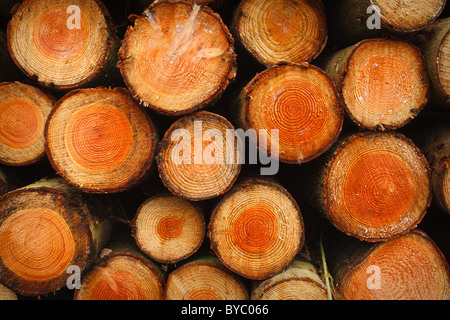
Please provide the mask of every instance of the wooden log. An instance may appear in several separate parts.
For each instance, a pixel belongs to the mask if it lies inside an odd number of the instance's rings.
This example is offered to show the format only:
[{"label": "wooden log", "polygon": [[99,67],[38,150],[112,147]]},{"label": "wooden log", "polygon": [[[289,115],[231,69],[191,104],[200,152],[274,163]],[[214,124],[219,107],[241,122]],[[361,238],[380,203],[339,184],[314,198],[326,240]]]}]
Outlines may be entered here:
[{"label": "wooden log", "polygon": [[330,246],[330,253],[327,260],[330,265],[340,299],[346,300],[450,300],[450,268],[442,253],[431,238],[423,232],[417,229],[403,235],[377,244],[368,245],[355,239],[333,240],[334,245]]},{"label": "wooden log", "polygon": [[427,63],[427,67],[433,89],[431,99],[433,107],[446,110],[450,109],[450,60],[449,56],[450,48],[450,18],[446,18],[432,24],[420,32],[411,37],[411,41],[413,41],[420,47],[424,54]]},{"label": "wooden log", "polygon": [[310,62],[321,53],[327,43],[327,27],[326,16],[322,1],[302,0],[298,1],[284,0],[267,0],[263,1],[251,0],[245,0],[240,2],[235,14],[232,26],[236,39],[259,62],[267,67],[275,65],[281,62]]},{"label": "wooden log", "polygon": [[441,14],[446,4],[446,0],[439,0],[415,1],[402,2],[391,0],[344,0],[340,1],[328,1],[327,6],[330,18],[329,21],[330,39],[334,39],[337,44],[341,44],[348,45],[366,39],[379,37],[385,34],[392,33],[401,36],[423,29],[434,22]]},{"label": "wooden log", "polygon": [[44,158],[46,154],[45,149],[44,128],[48,117],[55,103],[54,99],[36,87],[18,82],[6,82],[0,84],[0,163],[12,166],[22,166],[34,163]]},{"label": "wooden log", "polygon": [[27,0],[16,7],[11,19],[8,24],[7,34],[9,51],[17,66],[28,76],[41,85],[49,88],[65,90],[83,86],[110,85],[115,84],[114,77],[121,76],[116,67],[117,59],[117,51],[120,43],[114,32],[110,16],[103,4],[98,0]]},{"label": "wooden log", "polygon": [[146,178],[153,159],[157,136],[153,123],[146,111],[135,102],[128,91],[122,88],[99,88],[73,90],[58,101],[48,119],[45,130],[47,155],[54,169],[69,182],[84,192],[95,193],[108,193],[124,191],[139,183]]},{"label": "wooden log", "polygon": [[[146,9],[152,4],[160,0],[132,0],[131,4],[135,12],[142,12]],[[222,3],[226,0],[186,0],[189,1],[194,2],[200,5],[205,5],[210,7],[214,10],[218,7],[222,6]]]},{"label": "wooden log", "polygon": [[396,132],[379,132],[365,131],[342,137],[317,163],[300,167],[291,176],[296,175],[297,185],[299,189],[296,196],[310,204],[315,212],[320,212],[340,231],[353,237],[370,242],[383,241],[405,233],[416,227],[421,221],[430,205],[432,196],[431,187],[431,173],[429,165],[425,157],[416,145],[404,135]]},{"label": "wooden log", "polygon": [[110,217],[115,214],[117,204],[107,199],[83,195],[70,186],[62,178],[42,179],[33,184],[12,191],[0,198],[0,282],[18,294],[25,296],[44,295],[58,290],[65,286],[68,276],[67,269],[71,266],[77,266],[82,273],[90,267],[109,237],[112,229],[112,221]]},{"label": "wooden log", "polygon": [[364,40],[354,45],[341,50],[332,55],[325,63],[324,70],[331,76],[344,100],[344,106],[350,118],[361,128],[370,130],[381,129],[397,129],[408,123],[419,114],[429,100],[430,94],[430,82],[427,72],[425,61],[419,49],[410,43],[403,40],[395,40],[378,38]]},{"label": "wooden log", "polygon": [[289,265],[303,246],[305,232],[302,215],[297,203],[288,191],[275,182],[252,178],[247,178],[237,185],[223,197],[213,210],[208,227],[208,234],[213,250],[225,266],[234,272],[249,279],[262,280],[271,277],[280,272]]},{"label": "wooden log", "polygon": [[[341,131],[344,119],[344,111],[341,100],[331,80],[327,74],[317,67],[307,63],[286,63],[269,68],[258,74],[244,87],[239,97],[237,114],[239,126],[245,130],[252,129],[259,133],[256,137],[260,137],[255,143],[260,148],[266,149],[267,153],[285,163],[300,163],[309,161],[317,157],[328,149],[337,139]],[[272,133],[274,129],[279,136],[273,140]]]},{"label": "wooden log", "polygon": [[155,262],[150,259],[139,249],[131,236],[131,231],[128,229],[119,231],[115,230],[113,238],[111,240],[102,251],[99,258],[83,278],[81,284],[81,288],[75,291],[74,300],[160,300],[164,299],[164,279],[162,270]]},{"label": "wooden log", "polygon": [[187,1],[168,0],[155,2],[140,16],[135,17],[133,26],[128,27],[122,46],[119,51],[119,67],[126,84],[135,97],[144,105],[160,113],[168,115],[178,115],[190,113],[195,110],[202,108],[218,99],[229,83],[236,76],[236,59],[232,37],[220,16],[207,7]]},{"label": "wooden log", "polygon": [[169,274],[166,284],[166,300],[248,300],[249,296],[243,279],[234,274],[224,267],[222,263],[214,256],[194,257],[189,261],[180,266]]},{"label": "wooden log", "polygon": [[326,300],[328,299],[326,287],[318,273],[317,268],[310,262],[303,258],[296,257],[287,268],[278,274],[264,281],[255,281],[253,285],[251,296],[251,300]]},{"label": "wooden log", "polygon": [[[371,4],[379,7],[380,11],[380,16],[383,24],[387,26],[390,30],[400,32],[400,33],[411,32],[419,30],[434,22],[441,14],[446,4],[446,0],[411,1],[407,3],[402,3],[392,0],[371,0]],[[356,0],[352,2],[356,5]]]},{"label": "wooden log", "polygon": [[412,137],[414,141],[422,151],[427,158],[431,169],[433,197],[433,202],[443,211],[450,214],[450,119],[447,117],[437,117],[433,116],[415,126],[417,132]]},{"label": "wooden log", "polygon": [[159,152],[156,158],[160,177],[167,188],[175,195],[194,201],[200,201],[215,198],[227,192],[235,182],[241,170],[241,163],[238,157],[241,153],[239,149],[239,145],[232,136],[234,128],[226,118],[214,113],[203,111],[199,111],[183,117],[174,122],[166,132],[159,145]]},{"label": "wooden log", "polygon": [[178,197],[171,194],[159,194],[148,199],[140,206],[132,222],[132,232],[135,240],[140,249],[152,259],[161,263],[168,264],[176,263],[189,257],[197,251],[203,242],[205,235],[205,223],[203,213],[199,206],[183,198]]},{"label": "wooden log", "polygon": [[0,301],[11,300],[18,300],[18,297],[16,293],[6,287],[1,284],[0,285]]}]

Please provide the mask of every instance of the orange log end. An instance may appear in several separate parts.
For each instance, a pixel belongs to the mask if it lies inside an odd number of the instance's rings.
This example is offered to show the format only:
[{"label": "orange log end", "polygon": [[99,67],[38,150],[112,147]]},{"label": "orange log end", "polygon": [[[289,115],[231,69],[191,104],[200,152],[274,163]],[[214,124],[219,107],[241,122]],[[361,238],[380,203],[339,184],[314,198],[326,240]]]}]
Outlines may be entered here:
[{"label": "orange log end", "polygon": [[428,163],[422,153],[405,137],[395,133],[366,133],[356,134],[340,145],[329,165],[326,174],[324,191],[326,214],[337,228],[348,234],[367,241],[377,241],[407,232],[416,226],[422,219],[431,201],[431,181]]},{"label": "orange log end", "polygon": [[102,264],[96,265],[83,279],[82,284],[82,288],[76,292],[75,299],[78,300],[162,300],[164,296],[162,281],[157,273],[150,267],[141,260],[127,255],[115,255]]},{"label": "orange log end", "polygon": [[250,279],[266,279],[281,271],[288,265],[303,246],[304,238],[303,218],[297,204],[287,191],[276,184],[264,181],[249,179],[234,187],[213,210],[209,226],[209,235],[212,247],[219,258],[231,271]]},{"label": "orange log end", "polygon": [[450,273],[448,264],[440,251],[428,237],[417,231],[413,231],[405,235],[391,239],[374,247],[362,260],[346,271],[339,281],[337,286],[340,297],[345,300],[446,300],[450,299]]},{"label": "orange log end", "polygon": [[[308,64],[285,64],[270,68],[257,75],[244,89],[245,99],[244,119],[246,127],[254,129],[259,135],[259,147],[268,149],[271,155],[287,163],[297,163],[306,162],[318,156],[327,150],[336,140],[340,134],[343,123],[344,113],[339,96],[331,80],[321,69]],[[272,138],[274,131],[278,132],[278,140]],[[260,135],[267,130],[267,138]]]}]

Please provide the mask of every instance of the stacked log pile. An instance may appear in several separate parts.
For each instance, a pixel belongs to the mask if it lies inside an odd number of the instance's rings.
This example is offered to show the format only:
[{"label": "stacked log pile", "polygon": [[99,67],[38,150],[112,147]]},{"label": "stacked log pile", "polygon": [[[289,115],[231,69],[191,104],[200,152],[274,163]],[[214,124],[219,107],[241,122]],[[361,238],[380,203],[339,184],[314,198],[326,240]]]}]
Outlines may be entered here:
[{"label": "stacked log pile", "polygon": [[57,298],[79,300],[323,300],[397,299],[450,300],[450,26],[445,0],[399,2],[386,0],[198,0],[28,0],[3,2],[0,15],[0,173],[0,300]]}]

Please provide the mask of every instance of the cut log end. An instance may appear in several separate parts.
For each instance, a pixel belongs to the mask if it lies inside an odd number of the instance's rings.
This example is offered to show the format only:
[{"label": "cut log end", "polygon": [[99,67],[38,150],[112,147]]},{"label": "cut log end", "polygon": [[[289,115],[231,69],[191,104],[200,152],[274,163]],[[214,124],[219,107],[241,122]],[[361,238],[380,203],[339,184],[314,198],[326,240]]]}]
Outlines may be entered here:
[{"label": "cut log end", "polygon": [[[298,163],[305,162],[317,157],[325,151],[335,142],[339,135],[343,124],[344,112],[338,95],[330,78],[321,69],[306,63],[302,64],[285,64],[270,68],[256,76],[245,88],[244,126],[254,129],[261,134],[262,130],[267,130],[267,139],[261,139],[258,144],[260,148],[267,148],[272,156],[278,156],[281,161],[289,163]],[[272,139],[272,131],[277,129],[278,139]],[[272,145],[272,141],[279,143]]]},{"label": "cut log end", "polygon": [[134,22],[134,27],[130,27],[127,31],[122,47],[119,51],[120,59],[119,67],[125,82],[129,88],[142,104],[164,114],[171,115],[186,114],[203,107],[216,99],[228,85],[229,81],[235,77],[236,71],[236,59],[231,35],[219,16],[206,7],[187,1],[157,1],[145,11],[143,16],[138,18]]},{"label": "cut log end", "polygon": [[252,289],[252,300],[327,300],[328,298],[327,291],[323,282],[317,272],[316,268],[310,263],[297,258],[284,270],[273,277],[259,283]]},{"label": "cut log end", "polygon": [[[73,257],[75,244],[70,228],[61,216],[56,212],[52,210],[41,208],[34,208],[32,209],[19,210],[5,220],[2,225],[0,236],[0,241],[3,245],[0,252],[3,262],[10,270],[19,276],[34,281],[44,281],[64,273]],[[45,261],[41,258],[46,255]]]},{"label": "cut log end", "polygon": [[139,259],[126,255],[117,255],[108,259],[102,264],[95,266],[83,279],[82,288],[76,292],[75,299],[78,300],[162,300],[164,297],[164,292],[162,282],[158,273],[151,267]]},{"label": "cut log end", "polygon": [[424,2],[419,0],[409,1],[406,3],[400,3],[395,0],[375,0],[370,3],[379,7],[380,16],[384,24],[390,29],[402,33],[416,31],[424,28],[436,20],[444,9],[447,0],[432,0]]},{"label": "cut log end", "polygon": [[205,261],[199,260],[180,267],[171,273],[167,279],[166,288],[166,300],[248,300],[248,294],[241,280],[225,268],[215,261],[213,263]]},{"label": "cut log end", "polygon": [[294,62],[311,61],[322,51],[327,41],[327,29],[325,12],[321,1],[300,0],[302,1],[279,0],[275,1],[271,0],[260,1],[252,0],[246,0],[241,2],[237,10],[234,23],[234,27],[237,37],[245,48],[261,63],[267,66],[275,65],[280,62]]},{"label": "cut log end", "polygon": [[216,114],[204,111],[200,111],[190,115],[186,116],[176,121],[166,132],[160,144],[157,159],[159,174],[166,187],[175,195],[194,201],[210,199],[221,195],[231,188],[240,173],[241,165],[237,158],[239,144],[235,142],[235,138],[229,135],[234,133],[234,129],[230,122]]},{"label": "cut log end", "polygon": [[405,42],[381,39],[372,39],[360,42],[355,48],[346,64],[346,72],[341,84],[342,95],[349,115],[358,125],[365,129],[396,129],[406,124],[418,114],[428,102],[430,94],[430,83],[424,58],[417,48]]},{"label": "cut log end", "polygon": [[196,252],[202,243],[205,235],[205,226],[203,214],[199,208],[187,200],[169,194],[152,197],[143,203],[139,209],[133,222],[133,234],[136,241],[141,250],[154,260],[163,263],[175,263],[187,258]]},{"label": "cut log end", "polygon": [[279,272],[288,265],[303,246],[304,232],[303,221],[300,210],[297,204],[286,190],[273,183],[250,179],[240,184],[227,194],[214,210],[210,220],[209,229],[209,235],[212,248],[223,263],[234,272],[247,278],[258,280],[265,279]]},{"label": "cut log end", "polygon": [[151,120],[143,109],[138,106],[125,89],[96,88],[75,90],[65,96],[57,103],[48,120],[45,132],[45,136],[47,140],[47,153],[54,169],[71,183],[83,191],[95,193],[114,192],[124,190],[140,182],[146,175],[152,162],[156,139],[156,134]]},{"label": "cut log end", "polygon": [[4,83],[0,85],[0,162],[7,165],[20,166],[36,162],[45,156],[45,146],[44,131],[45,123],[53,107],[54,100],[37,88],[17,82],[10,83]]},{"label": "cut log end", "polygon": [[363,300],[450,300],[450,273],[449,266],[441,252],[429,238],[421,232],[415,231],[380,244],[374,248],[361,261],[344,273],[337,285],[339,295],[342,299],[349,300],[357,299]]},{"label": "cut log end", "polygon": [[450,214],[450,128],[448,119],[444,118],[438,120],[433,119],[431,123],[423,124],[427,128],[418,134],[418,136],[414,137],[422,151],[426,156],[432,170],[433,198],[435,204],[437,204],[437,207]]},{"label": "cut log end", "polygon": [[61,89],[69,89],[82,85],[97,75],[104,65],[113,42],[112,39],[109,15],[104,7],[95,0],[78,0],[70,2],[61,0],[57,1],[37,0],[35,1],[25,1],[16,9],[8,26],[8,47],[12,57],[19,68],[28,76],[35,79],[42,85],[49,87]]},{"label": "cut log end", "polygon": [[82,201],[66,184],[51,180],[43,181],[22,189],[18,189],[3,196],[0,202],[0,269],[1,281],[15,292],[25,296],[32,296],[54,292],[66,285],[68,266],[75,265],[83,271],[90,263],[98,248],[94,247],[105,237],[109,237],[109,233],[95,233],[106,225],[102,224],[103,220],[97,220],[98,225],[92,228],[89,224],[93,222],[93,213],[87,209]]},{"label": "cut log end", "polygon": [[328,298],[326,290],[318,284],[307,279],[292,278],[294,279],[287,279],[267,289],[261,297],[255,298],[255,300],[327,300]]},{"label": "cut log end", "polygon": [[422,219],[431,201],[431,185],[430,170],[425,156],[405,137],[395,133],[371,133],[367,132],[355,135],[340,146],[336,152],[326,172],[324,192],[326,214],[338,229],[357,238],[369,241],[380,241],[407,232],[416,226]]}]

